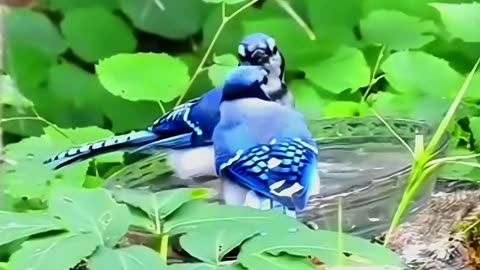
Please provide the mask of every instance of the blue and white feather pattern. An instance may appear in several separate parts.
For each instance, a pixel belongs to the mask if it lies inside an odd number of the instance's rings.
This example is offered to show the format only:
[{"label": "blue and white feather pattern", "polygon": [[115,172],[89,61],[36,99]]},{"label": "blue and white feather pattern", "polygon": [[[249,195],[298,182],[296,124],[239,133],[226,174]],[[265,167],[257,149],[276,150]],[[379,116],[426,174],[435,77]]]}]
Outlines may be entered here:
[{"label": "blue and white feather pattern", "polygon": [[[223,182],[223,198],[227,204],[239,204],[260,209],[281,208],[290,216],[295,216],[296,211],[304,209],[308,202],[309,197],[319,193],[320,183],[317,170],[317,158],[318,154],[316,145],[301,114],[292,108],[277,103],[252,96],[246,97],[236,97],[229,100],[222,100],[220,107],[220,121],[214,130],[212,139],[214,144],[216,168]],[[251,80],[258,80],[250,72],[261,72],[253,67],[239,67],[227,78],[224,89],[224,97],[230,89],[237,92],[239,88],[257,88],[242,93],[253,93],[261,90],[261,86]]]}]

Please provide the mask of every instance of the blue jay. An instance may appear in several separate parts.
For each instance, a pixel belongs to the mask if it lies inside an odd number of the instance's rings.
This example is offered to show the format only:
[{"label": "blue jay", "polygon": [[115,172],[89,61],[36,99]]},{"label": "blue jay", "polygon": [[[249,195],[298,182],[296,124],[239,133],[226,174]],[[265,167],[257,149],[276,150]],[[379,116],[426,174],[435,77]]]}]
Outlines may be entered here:
[{"label": "blue jay", "polygon": [[212,139],[214,147],[216,170],[222,181],[222,190],[221,194],[226,204],[235,205],[242,205],[264,210],[279,208],[287,215],[295,217],[297,212],[302,210],[306,207],[309,197],[320,192],[320,181],[317,170],[317,147],[302,115],[293,108],[272,102],[267,89],[269,71],[260,66],[240,66],[227,76],[223,89],[223,93],[220,105],[220,119],[218,125],[214,128]]},{"label": "blue jay", "polygon": [[[211,145],[212,132],[220,117],[219,106],[222,95],[222,88],[214,88],[199,98],[193,99],[175,108],[157,120],[147,129],[113,137],[93,143],[82,145],[60,153],[48,159],[44,163],[56,169],[103,154],[118,151],[150,153],[157,153],[159,149],[168,149],[166,161],[159,157],[173,169],[175,176],[184,179],[189,179],[204,176],[215,176],[213,149]],[[293,98],[284,83],[284,72],[285,62],[275,43],[274,39],[264,34],[257,33],[246,36],[241,42],[237,51],[240,58],[240,65],[261,65],[271,72],[265,87],[266,91],[274,101],[287,106],[294,106]]]}]

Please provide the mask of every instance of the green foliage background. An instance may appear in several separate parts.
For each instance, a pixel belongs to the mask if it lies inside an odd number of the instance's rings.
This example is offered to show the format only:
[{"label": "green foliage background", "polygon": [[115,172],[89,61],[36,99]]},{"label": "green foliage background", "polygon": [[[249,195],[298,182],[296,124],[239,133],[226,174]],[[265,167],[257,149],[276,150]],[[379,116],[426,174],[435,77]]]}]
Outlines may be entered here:
[{"label": "green foliage background", "polygon": [[[38,263],[40,269],[67,269],[90,255],[90,269],[119,269],[114,265],[105,266],[116,258],[139,258],[147,262],[146,266],[166,269],[166,265],[153,253],[136,246],[121,249],[114,247],[132,224],[143,225],[155,233],[177,234],[176,225],[204,220],[210,221],[180,240],[183,247],[202,263],[170,268],[187,269],[239,269],[283,265],[297,269],[310,269],[296,255],[304,257],[313,253],[334,264],[336,250],[331,248],[338,236],[324,232],[314,236],[310,230],[301,229],[295,234],[286,234],[285,230],[293,225],[286,219],[275,217],[279,222],[262,240],[258,237],[244,245],[237,265],[224,267],[219,262],[227,252],[259,232],[238,220],[244,217],[265,220],[266,215],[249,209],[228,210],[214,205],[192,203],[189,191],[155,194],[115,193],[116,203],[106,190],[95,189],[116,167],[102,165],[125,163],[121,152],[103,156],[91,163],[83,162],[58,171],[49,170],[42,163],[46,158],[70,147],[147,126],[173,106],[221,85],[225,74],[237,65],[236,50],[242,37],[253,32],[263,32],[275,38],[287,64],[287,83],[295,97],[298,109],[308,118],[363,116],[372,115],[371,106],[381,115],[425,120],[435,125],[440,121],[480,53],[480,4],[455,0],[269,0],[265,1],[219,0],[42,0],[28,8],[12,9],[5,19],[5,66],[1,81],[1,93],[3,140],[6,144],[0,176],[5,193],[0,197],[2,210],[22,211],[40,209],[38,213],[20,213],[0,211],[0,221],[6,223],[15,220],[18,227],[1,227],[0,250],[13,254],[8,269],[25,269],[25,264]],[[477,152],[480,147],[480,76],[477,72],[451,128],[451,155]],[[345,248],[355,254],[361,254],[378,264],[400,264],[394,255],[380,248],[366,255],[361,252],[374,249],[358,239],[349,239]],[[456,164],[444,167],[443,177],[478,181],[480,174],[471,167]],[[224,235],[225,224],[218,223],[219,215],[231,214],[236,229]],[[58,233],[25,242],[20,247],[14,244],[30,236],[51,231]],[[43,250],[54,243],[58,248],[35,256],[34,250]],[[43,258],[62,257],[62,262],[54,266]],[[127,205],[143,210],[142,215],[127,211]],[[124,269],[135,269],[133,260],[123,265]],[[69,203],[76,205],[79,213],[70,213]],[[308,252],[295,247],[296,243],[309,246]],[[73,249],[78,251],[64,257],[58,255]],[[219,254],[219,242],[227,247]],[[15,232],[16,238],[7,237],[7,232]],[[288,252],[288,256],[276,256],[281,252]],[[52,187],[68,188],[62,192]],[[197,243],[208,243],[208,249]]]},{"label": "green foliage background", "polygon": [[[5,143],[14,143],[26,137],[43,135],[46,120],[61,129],[90,133],[89,139],[99,139],[111,134],[108,130],[116,134],[143,128],[177,103],[200,95],[215,86],[221,86],[223,76],[238,63],[235,57],[238,43],[245,34],[263,32],[275,38],[287,64],[287,82],[296,99],[297,107],[309,118],[359,116],[371,115],[370,105],[383,116],[405,117],[426,120],[435,124],[440,120],[480,51],[480,34],[474,23],[480,19],[480,4],[457,1],[330,0],[259,1],[232,17],[228,17],[248,2],[240,0],[225,1],[225,13],[222,20],[222,1],[178,0],[109,0],[87,1],[43,0],[31,9],[14,9],[5,20],[6,46],[5,70],[14,81],[2,80],[11,90],[3,100],[4,118],[41,116],[44,121],[21,120],[3,121]],[[458,115],[459,124],[451,127],[454,147],[459,145],[462,153],[477,150],[475,139],[480,137],[480,110],[477,104],[480,97],[480,76],[476,76]],[[471,167],[445,171],[447,177],[475,179]],[[302,27],[280,4],[285,2],[309,27]],[[72,135],[60,148],[85,142],[85,136]],[[203,57],[218,32],[218,37],[204,66],[198,69]],[[83,131],[76,128],[99,127],[106,131],[89,128]],[[20,91],[16,93],[14,82]]]}]

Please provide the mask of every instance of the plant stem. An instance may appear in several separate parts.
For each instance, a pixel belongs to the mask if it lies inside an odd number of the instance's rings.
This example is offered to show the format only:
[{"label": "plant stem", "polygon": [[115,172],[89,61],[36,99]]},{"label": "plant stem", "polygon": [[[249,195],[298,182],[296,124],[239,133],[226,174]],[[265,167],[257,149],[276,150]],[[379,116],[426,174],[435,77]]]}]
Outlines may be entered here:
[{"label": "plant stem", "polygon": [[344,250],[343,243],[343,234],[342,207],[342,199],[340,196],[338,199],[338,214],[337,223],[338,231],[337,238],[338,254],[337,263],[339,266],[343,266],[344,264],[343,251]]},{"label": "plant stem", "polygon": [[379,66],[382,59],[384,55],[384,52],[386,47],[384,44],[381,48],[381,49],[378,56],[373,70],[372,69],[372,74],[369,85],[361,100],[362,102],[365,101],[366,98],[370,92],[373,85],[379,80],[374,78],[379,69]]},{"label": "plant stem", "polygon": [[158,103],[160,108],[162,112],[162,115],[165,115],[166,113],[166,111],[162,102],[160,101],[156,102]]},{"label": "plant stem", "polygon": [[166,233],[161,236],[160,253],[160,257],[166,262],[167,262],[168,256],[168,249],[169,235]]},{"label": "plant stem", "polygon": [[190,80],[185,90],[177,101],[175,106],[179,106],[182,102],[186,95],[189,89],[193,84],[193,83],[200,73],[204,66],[218,38],[222,32],[225,26],[228,22],[250,6],[254,4],[260,0],[252,0],[246,4],[241,7],[230,15],[228,17],[226,14],[226,5],[225,1],[222,1],[222,20],[215,34],[200,62]]},{"label": "plant stem", "polygon": [[44,120],[37,117],[33,117],[33,116],[31,117],[14,117],[2,119],[0,119],[0,123],[6,123],[12,121],[28,120],[32,120],[41,121],[45,123],[45,121],[42,121]]},{"label": "plant stem", "polygon": [[276,0],[277,4],[283,9],[287,12],[288,15],[292,17],[295,21],[305,32],[311,41],[316,39],[316,35],[315,34],[306,23],[291,6],[290,3],[285,0]]}]

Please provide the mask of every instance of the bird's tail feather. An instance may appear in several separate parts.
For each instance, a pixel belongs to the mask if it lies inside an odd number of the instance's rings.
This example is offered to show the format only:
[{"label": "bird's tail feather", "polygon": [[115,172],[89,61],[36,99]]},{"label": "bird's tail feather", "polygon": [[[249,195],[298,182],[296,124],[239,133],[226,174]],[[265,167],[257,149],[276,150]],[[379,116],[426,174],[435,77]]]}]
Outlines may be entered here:
[{"label": "bird's tail feather", "polygon": [[65,151],[60,153],[55,156],[48,159],[43,163],[56,169],[100,155],[109,153],[121,150],[126,151],[130,151],[149,143],[158,139],[158,135],[148,131],[139,131],[117,136],[95,142],[82,145]]}]

